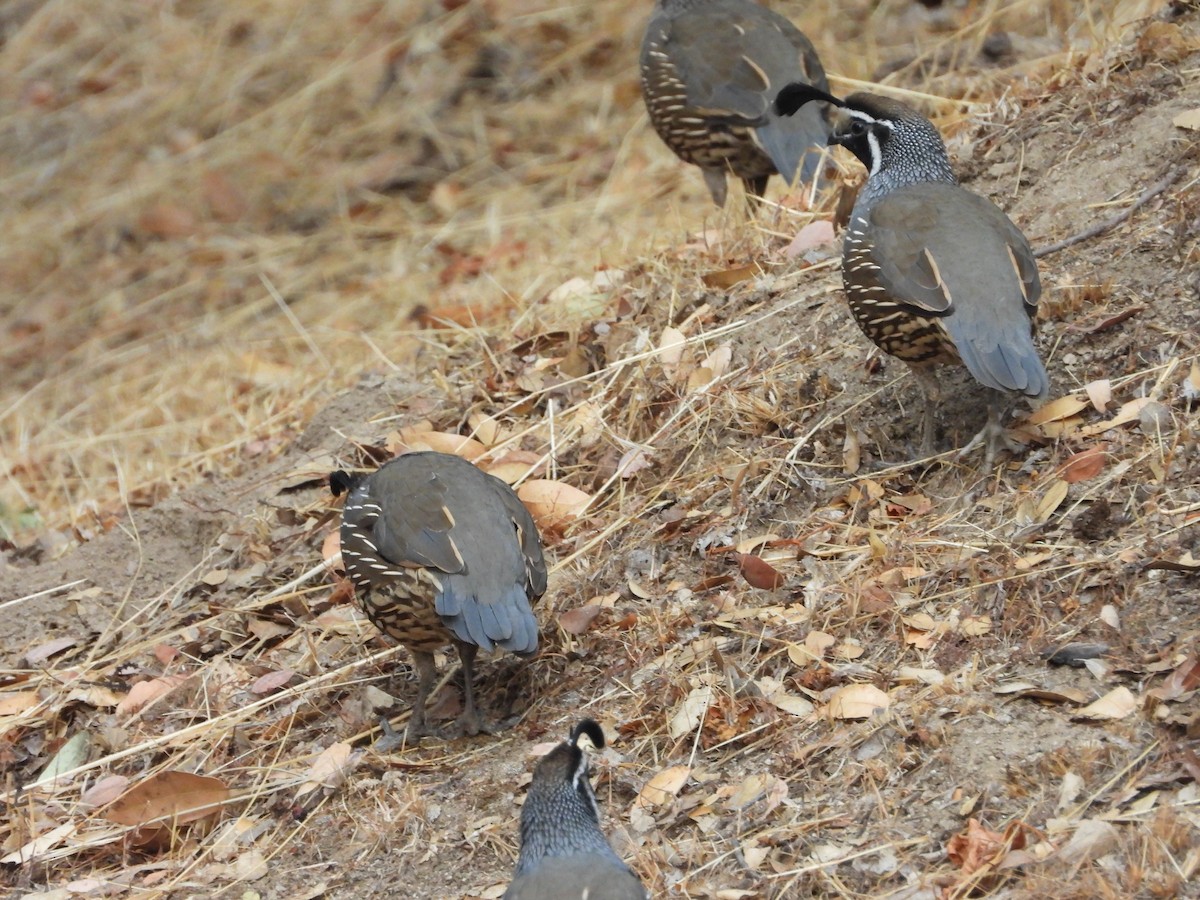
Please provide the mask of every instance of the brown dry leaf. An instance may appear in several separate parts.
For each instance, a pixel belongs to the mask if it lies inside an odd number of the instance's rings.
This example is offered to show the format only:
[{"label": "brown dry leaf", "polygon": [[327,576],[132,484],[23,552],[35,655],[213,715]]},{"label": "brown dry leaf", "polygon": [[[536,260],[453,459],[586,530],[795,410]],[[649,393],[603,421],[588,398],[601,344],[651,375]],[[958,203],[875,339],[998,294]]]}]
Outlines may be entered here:
[{"label": "brown dry leaf", "polygon": [[1111,691],[1092,703],[1080,710],[1075,714],[1077,718],[1099,721],[1125,718],[1136,711],[1138,703],[1136,698],[1128,688],[1121,686]]},{"label": "brown dry leaf", "polygon": [[322,543],[322,557],[326,563],[331,568],[344,569],[340,554],[340,528],[334,528],[327,534]]},{"label": "brown dry leaf", "polygon": [[469,460],[475,460],[486,452],[484,445],[475,439],[454,433],[403,428],[399,432],[400,440],[409,451],[429,450],[461,456]]},{"label": "brown dry leaf", "polygon": [[747,583],[756,588],[766,590],[776,590],[783,586],[785,579],[781,573],[760,557],[752,554],[740,553],[733,554],[738,562],[740,572]]},{"label": "brown dry leaf", "polygon": [[803,717],[811,715],[815,708],[813,704],[805,698],[787,691],[783,683],[776,679],[768,676],[764,676],[753,681],[765,700],[777,708],[794,716]]},{"label": "brown dry leaf", "polygon": [[1081,482],[1095,477],[1102,472],[1106,464],[1106,455],[1104,446],[1097,446],[1074,454],[1067,459],[1061,470],[1062,480],[1068,484]]},{"label": "brown dry leaf", "polygon": [[668,723],[668,732],[672,739],[676,739],[698,727],[712,702],[713,696],[713,688],[706,684],[701,684],[692,690],[676,709]]},{"label": "brown dry leaf", "polygon": [[861,683],[847,685],[835,690],[830,698],[828,711],[829,717],[837,719],[865,719],[877,712],[888,708],[892,702],[888,694],[871,684]]},{"label": "brown dry leaf", "polygon": [[830,220],[821,219],[813,221],[801,228],[792,241],[784,251],[785,258],[792,259],[809,250],[836,242],[833,224]]},{"label": "brown dry leaf", "polygon": [[676,328],[668,326],[664,330],[659,342],[659,360],[663,367],[669,374],[673,374],[674,370],[680,363],[686,344],[686,336],[683,332]]},{"label": "brown dry leaf", "polygon": [[635,799],[634,806],[645,809],[660,806],[671,801],[680,791],[686,783],[691,773],[691,768],[681,765],[674,765],[666,768],[656,773],[645,785]]},{"label": "brown dry leaf", "polygon": [[1045,423],[1069,418],[1076,415],[1087,407],[1088,401],[1081,397],[1074,395],[1067,395],[1045,404],[1028,417],[1028,423],[1034,425],[1040,425]]},{"label": "brown dry leaf", "polygon": [[842,450],[843,462],[843,472],[848,475],[856,474],[861,466],[861,449],[857,431],[852,428],[847,428]]},{"label": "brown dry leaf", "polygon": [[590,495],[568,484],[554,480],[540,479],[533,479],[524,483],[517,491],[518,496],[528,508],[540,526],[551,530],[565,527],[576,519],[591,500]]},{"label": "brown dry leaf", "polygon": [[115,800],[125,792],[129,785],[130,778],[120,775],[112,775],[102,778],[84,792],[80,799],[82,803],[92,807],[98,807],[103,806]]},{"label": "brown dry leaf", "polygon": [[617,474],[623,479],[627,479],[635,475],[639,472],[652,466],[653,462],[650,452],[644,447],[634,447],[623,454],[616,467]]},{"label": "brown dry leaf", "polygon": [[971,818],[968,822],[967,831],[953,836],[947,844],[946,853],[951,862],[960,867],[965,875],[970,875],[982,868],[997,863],[1008,850],[1005,834],[992,831],[983,827],[978,820]]},{"label": "brown dry leaf", "polygon": [[727,290],[742,282],[759,276],[764,272],[763,267],[757,262],[752,262],[741,266],[710,272],[703,275],[701,279],[705,286],[716,289]]},{"label": "brown dry leaf", "polygon": [[990,616],[984,615],[967,615],[962,618],[957,629],[960,634],[970,637],[978,637],[989,633],[992,628],[992,622]]},{"label": "brown dry leaf", "polygon": [[36,668],[52,656],[72,647],[78,643],[78,638],[72,637],[59,637],[28,651],[25,655],[25,659],[31,668]]},{"label": "brown dry leaf", "polygon": [[188,676],[182,675],[166,675],[150,680],[136,683],[118,705],[115,712],[120,715],[130,715],[138,712],[152,702],[164,696],[188,680]]},{"label": "brown dry leaf", "polygon": [[1123,404],[1117,413],[1112,419],[1080,428],[1079,433],[1084,436],[1093,436],[1123,425],[1138,421],[1142,410],[1152,399],[1148,397],[1140,397]]},{"label": "brown dry leaf", "polygon": [[1112,402],[1112,388],[1111,381],[1107,379],[1101,379],[1085,384],[1085,391],[1096,412],[1105,413]]},{"label": "brown dry leaf", "polygon": [[809,632],[804,639],[804,644],[806,648],[820,658],[837,643],[837,639],[833,635],[820,631],[815,630]]},{"label": "brown dry leaf", "polygon": [[40,701],[37,691],[23,691],[19,692],[0,694],[0,716],[8,716],[19,715],[36,705]]},{"label": "brown dry leaf", "polygon": [[307,779],[297,792],[297,799],[320,787],[333,788],[339,787],[361,758],[362,752],[355,753],[350,743],[342,741],[335,743],[323,751],[313,763],[307,775]]},{"label": "brown dry leaf", "polygon": [[1194,654],[1189,656],[1172,671],[1162,684],[1148,691],[1148,695],[1157,699],[1165,701],[1175,700],[1196,690],[1200,685],[1200,660]]},{"label": "brown dry leaf", "polygon": [[202,189],[204,198],[213,217],[219,221],[229,223],[239,221],[245,214],[248,205],[244,196],[228,176],[219,171],[211,170],[204,173],[202,180]]},{"label": "brown dry leaf", "polygon": [[255,694],[264,695],[272,693],[283,688],[295,677],[296,673],[289,669],[283,669],[267,673],[259,677],[250,687],[250,691]]},{"label": "brown dry leaf", "polygon": [[138,220],[138,227],[152,237],[163,238],[176,238],[189,236],[196,231],[196,217],[190,210],[176,203],[161,202],[144,210]]},{"label": "brown dry leaf", "polygon": [[588,631],[594,621],[602,611],[602,607],[598,605],[585,605],[561,613],[558,618],[560,627],[569,634],[580,635]]},{"label": "brown dry leaf", "polygon": [[218,815],[222,805],[229,797],[229,788],[219,779],[178,770],[166,770],[143,780],[124,793],[102,813],[105,818],[120,825],[139,826],[159,822],[173,824],[183,824]]},{"label": "brown dry leaf", "polygon": [[230,572],[226,569],[215,569],[208,572],[200,579],[201,583],[213,587],[221,586],[228,578]]},{"label": "brown dry leaf", "polygon": [[1012,695],[1055,703],[1072,703],[1081,705],[1086,703],[1086,696],[1082,691],[1072,688],[1049,689],[1040,687],[1031,682],[1017,681],[995,686],[992,690],[997,695]]},{"label": "brown dry leaf", "polygon": [[1051,516],[1066,498],[1069,490],[1069,483],[1062,479],[1055,479],[1043,494],[1036,506],[1033,513],[1034,521],[1038,523],[1047,522]]},{"label": "brown dry leaf", "polygon": [[1177,127],[1194,131],[1200,131],[1200,106],[1178,114],[1172,120],[1172,124]]}]

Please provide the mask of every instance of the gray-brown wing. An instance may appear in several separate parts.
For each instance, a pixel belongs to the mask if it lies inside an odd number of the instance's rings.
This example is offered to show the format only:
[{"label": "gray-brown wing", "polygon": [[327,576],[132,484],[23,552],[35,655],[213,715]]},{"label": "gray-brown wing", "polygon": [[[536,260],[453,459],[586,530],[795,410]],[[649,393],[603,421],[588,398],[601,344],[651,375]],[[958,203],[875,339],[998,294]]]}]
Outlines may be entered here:
[{"label": "gray-brown wing", "polygon": [[908,306],[914,314],[941,316],[966,366],[980,382],[994,388],[1041,396],[1048,390],[1048,377],[1032,342],[1032,319],[1040,294],[1040,281],[1028,242],[1006,215],[990,201],[955,185],[924,183],[893,191],[869,210],[872,262],[878,267],[874,277],[892,299]]}]

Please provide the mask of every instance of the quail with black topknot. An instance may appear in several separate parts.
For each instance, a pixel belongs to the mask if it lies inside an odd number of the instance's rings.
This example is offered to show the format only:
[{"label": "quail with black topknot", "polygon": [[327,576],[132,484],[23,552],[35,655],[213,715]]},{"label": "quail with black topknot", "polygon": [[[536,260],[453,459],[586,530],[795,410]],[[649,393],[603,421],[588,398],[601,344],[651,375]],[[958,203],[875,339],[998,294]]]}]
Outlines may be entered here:
[{"label": "quail with black topknot", "polygon": [[958,185],[942,137],[930,121],[905,103],[869,93],[855,93],[842,100],[802,83],[786,86],[775,100],[779,114],[789,115],[815,99],[836,107],[829,143],[845,146],[868,168],[868,178],[856,201],[843,242],[843,281],[852,314],[863,332],[883,350],[909,364],[925,392],[922,451],[929,456],[934,450],[934,408],[941,392],[933,367],[961,362],[976,380],[992,390],[987,426],[961,452],[985,442],[985,467],[989,467],[999,445],[1007,443],[1002,423],[1017,395],[1044,399],[1049,389],[1049,378],[1033,341],[1034,319],[1041,289],[1035,257],[1025,236],[996,205]]},{"label": "quail with black topknot", "polygon": [[742,180],[748,196],[762,197],[770,176],[779,173],[789,185],[797,179],[811,182],[817,174],[829,127],[823,112],[814,107],[794,117],[781,117],[771,105],[776,93],[789,82],[806,82],[827,90],[825,73],[812,43],[788,19],[750,0],[657,0],[643,40],[640,61],[643,97],[654,129],[671,150],[684,161],[700,167],[715,204],[724,206],[727,172]]},{"label": "quail with black topknot", "polygon": [[347,491],[340,532],[342,558],[363,609],[373,625],[412,651],[418,674],[418,689],[407,733],[410,739],[433,732],[426,720],[426,702],[436,674],[434,652],[453,643],[462,661],[465,703],[457,724],[464,734],[491,730],[476,711],[473,688],[474,661],[478,650],[504,649],[524,656],[534,654],[538,645],[538,625],[531,606],[547,589],[547,569],[537,528],[527,509],[507,484],[458,456],[434,452],[416,452],[395,458],[370,475],[356,477],[340,471],[330,474],[330,486],[335,496]]},{"label": "quail with black topknot", "polygon": [[598,749],[605,747],[604,733],[596,722],[585,718],[572,729],[570,737],[544,757],[535,769],[520,818],[521,848],[514,879],[501,900],[648,900],[649,893],[629,867],[614,853],[600,826],[599,807],[589,779],[587,754],[579,742],[585,737]]}]

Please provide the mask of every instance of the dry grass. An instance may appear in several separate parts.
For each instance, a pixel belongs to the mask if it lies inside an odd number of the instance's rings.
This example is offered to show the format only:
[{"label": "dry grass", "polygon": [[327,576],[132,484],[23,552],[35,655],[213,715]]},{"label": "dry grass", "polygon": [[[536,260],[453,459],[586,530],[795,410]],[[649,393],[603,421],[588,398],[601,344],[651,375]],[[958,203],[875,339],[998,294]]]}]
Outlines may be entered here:
[{"label": "dry grass", "polygon": [[[1164,305],[1128,347],[1105,322],[1150,289],[1181,293],[1187,273],[1065,272],[1048,285],[1049,348],[1067,388],[1108,377],[1117,404],[1150,398],[1154,413],[1088,435],[1106,416],[1086,409],[1062,434],[1034,433],[1031,454],[986,477],[969,458],[895,464],[916,393],[895,366],[879,373],[840,303],[832,254],[800,269],[782,254],[792,234],[835,201],[782,194],[757,220],[710,209],[698,174],[675,163],[646,126],[631,64],[646,12],[642,2],[559,8],[502,0],[455,4],[17,5],[4,13],[0,134],[9,240],[0,252],[6,379],[0,387],[0,526],[22,591],[0,596],[0,613],[13,617],[13,663],[2,685],[6,823],[0,830],[11,885],[136,896],[231,896],[254,886],[269,896],[496,896],[515,853],[514,801],[530,741],[556,739],[581,710],[602,720],[616,745],[598,760],[600,790],[619,848],[659,896],[1170,896],[1193,892],[1199,832],[1193,697],[1147,695],[1195,656],[1197,614],[1172,602],[1196,576],[1141,568],[1193,549],[1198,506],[1194,403],[1180,398],[1200,351],[1183,302]],[[484,700],[523,718],[501,737],[374,754],[367,746],[383,686],[407,704],[402,651],[380,644],[317,559],[337,511],[312,478],[332,465],[370,464],[396,428],[421,420],[484,440],[491,454],[535,453],[542,471],[593,495],[584,520],[552,538],[556,565],[545,608],[546,648],[532,665],[493,662]],[[889,84],[928,103],[965,155],[998,144],[1019,109],[1045,130],[1080,106],[1155,90],[1153,77],[1114,75],[1152,4],[981,3],[929,17],[897,2],[812,3],[796,16],[846,86],[898,61]],[[204,772],[231,787],[226,822],[156,853],[135,846],[89,792],[106,775],[140,780],[167,769]],[[1185,261],[1195,249],[1196,164],[1103,255],[1111,261],[1138,246]],[[946,848],[971,818],[1026,845],[1019,866],[965,868]],[[1087,675],[1044,667],[1039,650],[1082,639],[1109,643],[1108,659]],[[1099,725],[1074,718],[1078,706],[1124,684],[1139,695],[1139,711]],[[891,706],[863,722],[833,714],[838,691],[858,684],[884,691]],[[787,579],[779,592],[753,591],[739,577],[732,551],[758,553]],[[75,641],[28,665],[23,616]],[[655,806],[634,802],[650,777],[684,766],[684,787]],[[142,709],[117,705],[133,684],[178,676],[174,689]],[[1099,446],[1105,467],[1058,493],[1074,453]],[[592,601],[605,609],[581,636],[555,627],[556,615]],[[984,39],[999,26],[1012,30],[1015,58],[979,61]],[[81,733],[88,741],[65,777],[46,777],[45,764]],[[1100,822],[1107,845],[1065,851],[1082,822]],[[947,441],[968,436],[969,396],[947,411]],[[1196,99],[1195,53],[1176,73]],[[179,529],[176,556],[162,556],[161,528]],[[259,677],[289,670],[295,678],[260,692]],[[334,753],[349,777],[313,774]]]}]

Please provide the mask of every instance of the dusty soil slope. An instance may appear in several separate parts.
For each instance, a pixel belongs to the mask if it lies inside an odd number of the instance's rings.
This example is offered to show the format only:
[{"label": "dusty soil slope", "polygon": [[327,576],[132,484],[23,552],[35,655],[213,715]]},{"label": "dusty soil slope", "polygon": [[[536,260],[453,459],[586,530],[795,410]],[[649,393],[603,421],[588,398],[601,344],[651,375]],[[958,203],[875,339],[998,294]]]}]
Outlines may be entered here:
[{"label": "dusty soil slope", "polygon": [[[560,739],[582,712],[601,721],[611,739],[594,772],[609,832],[656,897],[1200,896],[1200,700],[1200,179],[1200,11],[1186,3],[1074,3],[777,3],[810,34],[831,71],[850,79],[882,78],[937,116],[966,184],[999,202],[1041,248],[1136,206],[1118,226],[1044,257],[1039,341],[1056,387],[1048,410],[1016,425],[1028,449],[988,470],[952,452],[982,425],[983,397],[962,375],[947,371],[939,458],[907,463],[920,394],[903,367],[879,356],[855,328],[840,296],[835,246],[787,249],[802,225],[831,218],[836,199],[773,190],[757,217],[711,209],[700,177],[660,146],[642,114],[634,65],[646,3],[557,8],[521,0],[460,3],[158,4],[11,3],[0,12],[0,153],[6,199],[0,263],[0,616],[1,881],[14,896],[499,897],[516,856],[516,817],[537,746]],[[325,560],[339,513],[323,475],[436,440],[426,430],[474,437],[487,455],[588,494],[584,514],[546,529],[553,569],[539,657],[483,661],[482,704],[508,726],[500,735],[374,751],[378,713],[404,722],[415,685],[406,654],[377,637]],[[125,788],[151,779],[162,814],[220,799],[224,810],[170,836],[131,833]],[[460,702],[452,684],[435,697],[435,715],[453,717]],[[216,782],[170,781],[169,770],[207,775]]]}]

